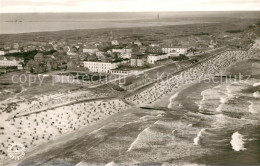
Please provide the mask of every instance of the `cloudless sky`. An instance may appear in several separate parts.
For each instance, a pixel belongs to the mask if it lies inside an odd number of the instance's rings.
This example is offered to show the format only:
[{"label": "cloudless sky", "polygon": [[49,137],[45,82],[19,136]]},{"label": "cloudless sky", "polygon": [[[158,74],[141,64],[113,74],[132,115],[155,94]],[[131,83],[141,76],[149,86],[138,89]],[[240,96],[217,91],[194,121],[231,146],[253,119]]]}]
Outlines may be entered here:
[{"label": "cloudless sky", "polygon": [[164,11],[220,11],[253,10],[260,10],[260,0],[0,0],[0,13],[10,13],[33,12],[134,12],[157,11],[155,12]]}]

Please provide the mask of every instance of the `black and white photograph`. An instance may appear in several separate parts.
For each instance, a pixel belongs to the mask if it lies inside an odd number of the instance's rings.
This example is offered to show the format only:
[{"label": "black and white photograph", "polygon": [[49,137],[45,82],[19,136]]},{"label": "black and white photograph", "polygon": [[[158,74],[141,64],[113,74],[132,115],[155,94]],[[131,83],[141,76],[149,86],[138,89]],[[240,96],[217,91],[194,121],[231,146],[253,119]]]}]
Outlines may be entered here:
[{"label": "black and white photograph", "polygon": [[0,0],[0,166],[255,166],[260,165],[260,0]]}]

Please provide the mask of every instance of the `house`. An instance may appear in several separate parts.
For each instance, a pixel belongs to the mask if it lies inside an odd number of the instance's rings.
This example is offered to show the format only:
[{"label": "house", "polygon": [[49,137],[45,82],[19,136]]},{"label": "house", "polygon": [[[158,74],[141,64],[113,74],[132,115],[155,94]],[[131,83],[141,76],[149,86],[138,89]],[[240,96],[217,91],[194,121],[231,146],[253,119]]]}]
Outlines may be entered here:
[{"label": "house", "polygon": [[43,54],[42,53],[38,53],[34,56],[34,60],[37,61],[43,61],[44,59]]},{"label": "house", "polygon": [[14,49],[18,49],[20,47],[18,43],[14,43],[13,46]]},{"label": "house", "polygon": [[130,61],[130,66],[135,67],[143,67],[145,65],[146,59],[144,58],[136,59],[138,58],[132,58]]},{"label": "house", "polygon": [[7,52],[4,50],[0,50],[0,56],[3,55],[5,55]]},{"label": "house", "polygon": [[18,64],[17,67],[18,70],[23,70],[23,66],[20,64]]},{"label": "house", "polygon": [[140,46],[143,44],[138,40],[137,40],[133,42],[135,43],[133,44]]},{"label": "house", "polygon": [[43,69],[42,66],[40,66],[40,63],[36,61],[31,60],[27,62],[29,63],[26,64],[26,68],[27,72],[32,73],[41,73],[45,71]]},{"label": "house", "polygon": [[112,49],[113,54],[114,53],[118,53],[120,55],[118,56],[124,59],[130,59],[132,54],[132,49]]},{"label": "house", "polygon": [[138,54],[140,55],[135,55],[131,58],[130,62],[130,66],[135,67],[143,67],[145,64],[147,59],[147,55],[145,54]]},{"label": "house", "polygon": [[130,59],[132,55],[132,49],[123,49],[123,50],[120,55],[121,58],[126,59]]},{"label": "house", "polygon": [[207,47],[211,48],[215,48],[215,45],[209,44],[209,46]]},{"label": "house", "polygon": [[63,49],[67,54],[68,55],[74,56],[77,55],[77,47],[75,46],[66,46],[64,47],[63,48]]},{"label": "house", "polygon": [[159,47],[160,45],[156,43],[153,43],[148,46],[152,47]]},{"label": "house", "polygon": [[95,46],[86,46],[84,47],[83,48],[83,53],[87,53],[91,55],[92,54],[94,54],[100,50]]},{"label": "house", "polygon": [[217,44],[218,43],[214,40],[211,40],[209,46],[209,48],[215,48]]},{"label": "house", "polygon": [[111,44],[115,46],[118,46],[119,44],[120,43],[116,40],[112,40],[114,41],[111,41]]},{"label": "house", "polygon": [[105,52],[99,51],[97,52],[96,53],[96,57],[99,59],[101,59],[105,57]]},{"label": "house", "polygon": [[141,53],[145,53],[147,48],[145,46],[141,46],[139,49],[140,54]]}]

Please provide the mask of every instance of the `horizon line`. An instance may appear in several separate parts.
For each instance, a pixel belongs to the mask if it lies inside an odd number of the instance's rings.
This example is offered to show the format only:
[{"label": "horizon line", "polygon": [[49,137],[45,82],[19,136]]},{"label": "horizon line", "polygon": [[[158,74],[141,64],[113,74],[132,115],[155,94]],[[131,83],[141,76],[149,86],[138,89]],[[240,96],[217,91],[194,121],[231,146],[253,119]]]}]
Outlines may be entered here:
[{"label": "horizon line", "polygon": [[260,10],[179,10],[175,11],[117,11],[98,11],[82,12],[72,11],[56,12],[52,11],[44,12],[0,12],[0,14],[27,14],[44,13],[153,13],[172,12],[260,12]]}]

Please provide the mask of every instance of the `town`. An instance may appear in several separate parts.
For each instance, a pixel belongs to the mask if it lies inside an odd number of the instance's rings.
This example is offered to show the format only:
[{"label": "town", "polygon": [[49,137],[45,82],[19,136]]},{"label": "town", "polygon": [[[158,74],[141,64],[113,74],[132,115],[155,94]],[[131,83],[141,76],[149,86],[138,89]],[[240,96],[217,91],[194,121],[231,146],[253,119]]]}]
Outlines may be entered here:
[{"label": "town", "polygon": [[[220,52],[224,49],[223,44],[219,43],[217,38],[213,35],[209,35],[208,33],[194,34],[191,41],[187,41],[182,38],[178,43],[178,38],[170,40],[162,38],[154,41],[148,37],[145,37],[140,34],[132,34],[128,36],[119,36],[113,35],[113,30],[104,32],[107,36],[100,41],[88,41],[87,39],[73,40],[67,39],[40,41],[24,41],[9,43],[2,42],[0,46],[0,73],[2,74],[14,71],[19,71],[32,74],[38,74],[51,75],[56,74],[63,75],[73,75],[87,84],[98,84],[108,76],[112,75],[129,77],[129,80],[131,80],[130,76],[134,76],[141,73],[152,70],[155,68],[169,64],[175,64],[176,70],[179,70],[199,61],[208,53]],[[120,84],[125,90],[130,89],[145,82],[143,79],[142,82],[134,85],[130,85],[133,81],[124,81],[126,85]],[[87,75],[93,79],[81,77]],[[233,38],[232,33],[229,37],[225,36],[225,38]]]}]

